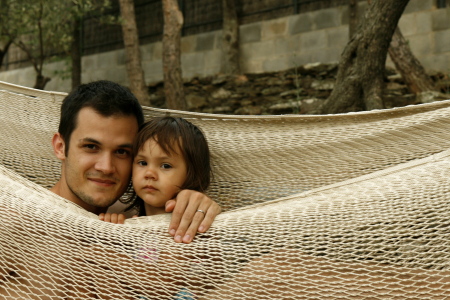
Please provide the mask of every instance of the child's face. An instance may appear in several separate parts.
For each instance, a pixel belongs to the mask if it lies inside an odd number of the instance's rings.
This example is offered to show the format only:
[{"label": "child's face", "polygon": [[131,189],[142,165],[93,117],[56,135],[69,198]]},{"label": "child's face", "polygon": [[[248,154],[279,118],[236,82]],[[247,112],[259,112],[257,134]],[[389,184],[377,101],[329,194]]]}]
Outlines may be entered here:
[{"label": "child's face", "polygon": [[187,173],[187,167],[184,159],[181,155],[178,147],[176,147],[177,153],[171,153],[168,155],[163,151],[157,142],[153,139],[149,139],[145,143],[134,159],[133,163],[132,180],[134,189],[138,196],[143,199],[146,204],[155,207],[163,207],[167,201],[173,198],[179,191],[186,179]]}]

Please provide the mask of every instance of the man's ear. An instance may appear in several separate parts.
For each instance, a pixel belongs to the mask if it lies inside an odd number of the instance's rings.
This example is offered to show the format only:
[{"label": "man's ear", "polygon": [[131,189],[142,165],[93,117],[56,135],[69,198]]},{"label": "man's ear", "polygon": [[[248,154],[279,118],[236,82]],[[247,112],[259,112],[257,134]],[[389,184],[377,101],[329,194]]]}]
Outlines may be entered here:
[{"label": "man's ear", "polygon": [[65,153],[65,142],[60,133],[55,133],[52,139],[52,144],[55,155],[58,159],[63,160],[66,158]]}]

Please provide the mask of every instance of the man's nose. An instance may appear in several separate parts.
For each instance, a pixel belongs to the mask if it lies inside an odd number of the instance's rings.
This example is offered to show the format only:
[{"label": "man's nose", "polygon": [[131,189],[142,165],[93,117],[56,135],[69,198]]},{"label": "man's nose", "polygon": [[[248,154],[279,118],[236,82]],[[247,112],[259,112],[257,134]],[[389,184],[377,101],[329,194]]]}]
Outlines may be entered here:
[{"label": "man's nose", "polygon": [[114,173],[115,169],[113,158],[114,157],[110,154],[108,153],[104,153],[99,159],[96,164],[96,170],[100,171],[105,174],[109,174]]}]

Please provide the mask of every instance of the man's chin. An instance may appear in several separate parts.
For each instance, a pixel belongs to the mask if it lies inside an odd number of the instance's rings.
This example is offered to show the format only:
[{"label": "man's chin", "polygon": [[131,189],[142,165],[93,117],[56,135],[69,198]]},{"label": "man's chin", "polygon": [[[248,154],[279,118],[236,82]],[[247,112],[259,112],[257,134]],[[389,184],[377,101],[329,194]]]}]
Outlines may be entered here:
[{"label": "man's chin", "polygon": [[84,201],[87,203],[92,206],[94,206],[100,208],[107,208],[116,202],[116,201],[118,197],[117,196],[113,196],[107,197],[102,196],[100,197],[93,197],[89,199],[85,199],[89,201]]}]

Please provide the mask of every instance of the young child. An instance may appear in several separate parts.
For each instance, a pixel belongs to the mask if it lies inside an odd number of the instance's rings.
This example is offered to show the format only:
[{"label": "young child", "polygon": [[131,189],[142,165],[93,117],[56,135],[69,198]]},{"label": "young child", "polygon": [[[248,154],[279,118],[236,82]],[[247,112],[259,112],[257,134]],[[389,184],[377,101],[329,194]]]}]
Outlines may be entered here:
[{"label": "young child", "polygon": [[[134,142],[133,149],[133,157],[132,182],[135,194],[125,203],[130,205],[126,210],[137,209],[139,217],[165,213],[165,204],[168,200],[173,199],[180,190],[189,189],[204,192],[208,188],[211,178],[210,153],[205,137],[198,127],[182,118],[168,117],[159,117],[152,120],[142,125]],[[119,224],[124,217],[112,218],[110,213],[99,215],[102,220]]]}]

